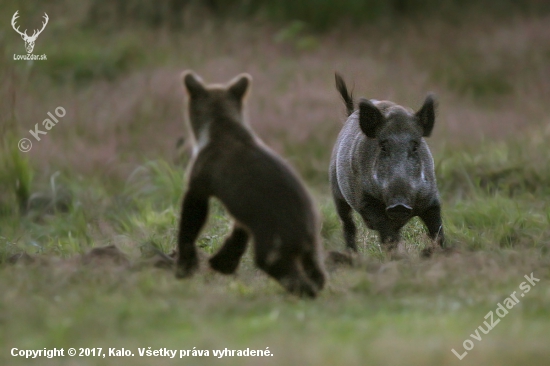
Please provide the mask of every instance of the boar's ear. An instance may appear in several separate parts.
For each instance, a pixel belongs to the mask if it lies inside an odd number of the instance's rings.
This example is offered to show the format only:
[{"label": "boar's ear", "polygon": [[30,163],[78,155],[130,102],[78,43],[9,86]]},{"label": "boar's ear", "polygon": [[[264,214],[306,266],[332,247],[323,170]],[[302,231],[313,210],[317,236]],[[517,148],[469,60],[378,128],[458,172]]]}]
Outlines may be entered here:
[{"label": "boar's ear", "polygon": [[189,70],[182,73],[182,80],[185,88],[188,94],[192,97],[198,97],[206,95],[207,93],[206,89],[200,77],[192,71]]},{"label": "boar's ear", "polygon": [[427,96],[422,107],[415,115],[423,131],[423,137],[430,137],[434,124],[435,120],[435,108],[436,104],[434,95],[430,93]]},{"label": "boar's ear", "polygon": [[235,97],[239,100],[244,99],[249,89],[250,83],[251,85],[252,77],[248,74],[244,73],[237,76],[229,82],[228,91]]},{"label": "boar's ear", "polygon": [[379,109],[370,101],[362,97],[359,103],[359,121],[360,127],[367,137],[371,138],[375,138],[377,130],[383,125],[384,121],[384,117]]}]

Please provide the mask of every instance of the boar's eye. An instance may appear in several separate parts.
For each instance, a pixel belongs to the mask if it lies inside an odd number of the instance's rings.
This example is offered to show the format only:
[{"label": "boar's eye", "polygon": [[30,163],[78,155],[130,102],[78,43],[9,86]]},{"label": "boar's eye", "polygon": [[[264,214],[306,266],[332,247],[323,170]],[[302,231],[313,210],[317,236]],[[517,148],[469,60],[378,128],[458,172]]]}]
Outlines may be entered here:
[{"label": "boar's eye", "polygon": [[415,141],[414,142],[413,140],[411,149],[413,153],[416,153],[418,151],[419,143]]},{"label": "boar's eye", "polygon": [[384,140],[380,142],[379,145],[382,152],[387,153],[388,151],[388,146],[387,148],[388,143],[387,140]]}]

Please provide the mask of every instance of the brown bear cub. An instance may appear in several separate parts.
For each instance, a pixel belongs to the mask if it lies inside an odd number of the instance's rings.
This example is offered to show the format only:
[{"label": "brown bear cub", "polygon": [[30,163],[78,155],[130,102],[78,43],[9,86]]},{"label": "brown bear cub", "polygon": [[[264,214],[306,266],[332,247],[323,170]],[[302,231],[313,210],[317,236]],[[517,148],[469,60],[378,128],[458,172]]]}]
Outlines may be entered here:
[{"label": "brown bear cub", "polygon": [[325,277],[319,237],[319,221],[313,201],[297,175],[288,164],[266,146],[252,131],[243,118],[243,103],[251,82],[249,74],[241,74],[225,85],[205,85],[195,73],[188,71],[183,73],[182,77],[187,96],[187,118],[191,133],[195,140],[192,159],[188,171],[188,188],[183,200],[178,240],[178,253],[176,261],[176,276],[181,278],[189,276],[198,268],[198,256],[194,243],[207,218],[209,197],[218,198],[235,220],[233,231],[220,249],[209,261],[211,268],[224,274],[234,273],[245,250],[250,237],[254,240],[255,262],[258,267],[274,278],[287,290],[296,295],[314,297],[324,287]]}]

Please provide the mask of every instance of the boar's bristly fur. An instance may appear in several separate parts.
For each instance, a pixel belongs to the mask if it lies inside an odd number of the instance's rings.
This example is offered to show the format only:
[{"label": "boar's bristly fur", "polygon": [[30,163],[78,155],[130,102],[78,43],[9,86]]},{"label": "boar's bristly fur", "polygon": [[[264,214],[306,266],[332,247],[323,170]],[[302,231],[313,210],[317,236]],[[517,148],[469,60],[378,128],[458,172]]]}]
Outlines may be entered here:
[{"label": "boar's bristly fur", "polygon": [[[341,76],[336,73],[336,86],[345,103],[348,113],[348,118],[339,135],[333,150],[330,167],[330,182],[336,208],[343,225],[344,238],[348,249],[358,251],[355,241],[356,229],[352,216],[353,209],[359,213],[368,228],[378,231],[382,243],[390,250],[400,241],[400,229],[414,216],[420,217],[427,227],[429,236],[442,247],[444,242],[439,195],[435,178],[433,158],[424,137],[430,136],[435,122],[435,101],[432,95],[427,96],[422,106],[416,113],[393,102],[361,99],[357,110],[354,111],[354,102]],[[428,247],[423,254],[428,256],[432,251]]]},{"label": "boar's bristly fur", "polygon": [[187,117],[191,133],[195,140],[192,159],[188,171],[188,187],[183,200],[178,240],[178,249],[176,275],[180,277],[190,276],[198,267],[197,251],[194,243],[207,217],[209,198],[214,197],[220,201],[235,220],[233,231],[220,249],[209,261],[211,268],[224,274],[235,272],[251,236],[254,241],[255,262],[258,267],[274,278],[287,290],[296,295],[314,297],[324,287],[325,277],[319,235],[319,218],[313,201],[298,176],[290,166],[264,144],[252,131],[244,119],[243,104],[251,82],[251,77],[246,74],[239,75],[226,85],[204,85],[201,79],[192,72],[184,72],[182,81],[187,94]]}]

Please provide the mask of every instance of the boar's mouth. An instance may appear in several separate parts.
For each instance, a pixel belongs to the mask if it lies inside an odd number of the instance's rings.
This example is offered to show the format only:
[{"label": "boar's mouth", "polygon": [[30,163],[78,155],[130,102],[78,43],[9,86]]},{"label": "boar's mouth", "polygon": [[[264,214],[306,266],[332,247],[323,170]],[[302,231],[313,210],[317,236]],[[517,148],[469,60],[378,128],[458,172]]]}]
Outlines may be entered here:
[{"label": "boar's mouth", "polygon": [[397,203],[389,206],[386,208],[386,212],[389,218],[393,220],[405,220],[411,217],[412,211],[413,211],[411,207],[406,204],[401,203]]}]

